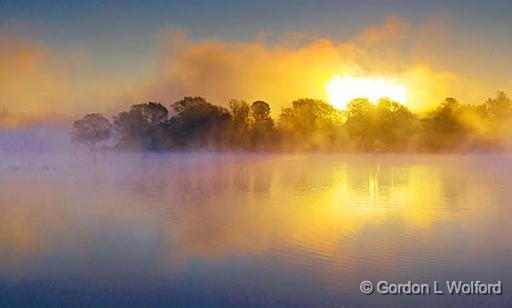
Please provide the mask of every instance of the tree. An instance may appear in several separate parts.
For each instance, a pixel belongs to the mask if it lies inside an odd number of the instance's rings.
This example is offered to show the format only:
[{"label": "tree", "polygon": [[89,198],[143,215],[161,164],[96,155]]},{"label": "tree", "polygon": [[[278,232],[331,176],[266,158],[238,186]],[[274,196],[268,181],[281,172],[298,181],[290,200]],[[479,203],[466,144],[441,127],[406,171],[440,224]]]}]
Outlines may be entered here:
[{"label": "tree", "polygon": [[161,124],[167,121],[168,114],[168,110],[162,104],[153,102],[149,102],[145,104],[132,105],[132,110],[138,111],[144,119],[147,122],[151,124]]},{"label": "tree", "polygon": [[286,108],[283,114],[285,122],[294,127],[294,129],[305,133],[320,129],[329,128],[340,123],[340,113],[331,105],[321,100],[306,98],[308,99],[300,99],[293,102],[291,109]]},{"label": "tree", "polygon": [[374,130],[378,150],[391,151],[403,151],[409,149],[419,132],[420,125],[417,118],[406,106],[388,99],[380,99],[375,107],[376,111],[375,124],[375,132]]},{"label": "tree", "polygon": [[431,113],[429,117],[423,120],[424,134],[424,139],[421,143],[429,150],[439,151],[452,150],[461,146],[465,141],[469,131],[467,127],[462,120],[464,118],[463,115],[467,107],[462,105],[456,99],[448,97]]},{"label": "tree", "polygon": [[274,122],[270,115],[271,110],[269,104],[263,101],[259,100],[251,103],[250,114],[250,119],[251,125],[250,138],[252,147],[256,149],[268,149],[275,140]]},{"label": "tree", "polygon": [[229,137],[231,145],[235,147],[235,148],[246,149],[250,147],[250,136],[249,127],[250,119],[249,117],[251,109],[249,104],[243,100],[232,99],[229,103],[230,111],[233,122],[229,130],[230,137]]},{"label": "tree", "polygon": [[510,132],[512,128],[512,101],[504,92],[500,91],[496,93],[494,98],[487,99],[483,104],[479,106],[479,124],[477,128],[481,135],[486,139],[486,143],[491,144],[488,148],[501,148],[502,146],[511,142]]},{"label": "tree", "polygon": [[169,123],[169,128],[175,145],[179,147],[202,146],[210,146],[217,147],[221,146],[225,138],[226,129],[231,122],[231,116],[227,109],[211,104],[201,97],[186,97],[170,106],[174,114]]},{"label": "tree", "polygon": [[269,104],[263,101],[259,100],[252,103],[251,108],[250,114],[251,114],[253,128],[263,130],[270,130],[273,126],[273,121],[270,116],[270,108]]},{"label": "tree", "polygon": [[495,119],[499,120],[503,119],[508,118],[512,115],[512,102],[510,98],[502,91],[497,91],[495,98],[490,98],[485,101],[482,108],[485,116],[491,119]]},{"label": "tree", "polygon": [[336,134],[341,125],[341,112],[337,110],[331,105],[321,100],[307,98],[294,101],[291,108],[283,108],[280,118],[280,126],[283,130],[283,138],[290,140],[296,146],[307,149],[328,148],[332,146],[336,141]]},{"label": "tree", "polygon": [[132,149],[153,150],[159,150],[166,149],[169,145],[169,139],[166,133],[165,125],[167,121],[168,111],[164,106],[158,103],[149,102],[145,104],[137,104],[132,106],[129,112],[120,112],[114,119],[115,126],[120,134],[120,140],[117,147]]},{"label": "tree", "polygon": [[356,98],[351,101],[347,104],[348,116],[353,119],[355,118],[359,118],[366,117],[371,113],[373,109],[373,105],[372,104],[367,98]]},{"label": "tree", "polygon": [[348,135],[348,139],[356,149],[366,151],[400,151],[407,150],[411,145],[419,130],[419,121],[405,106],[386,98],[380,99],[375,106],[367,98],[359,98],[351,101],[347,106],[347,119],[344,125]]},{"label": "tree", "polygon": [[102,114],[96,113],[94,114],[89,114],[85,115],[82,119],[78,120],[73,123],[72,133],[72,140],[75,142],[85,144],[89,147],[90,150],[94,150],[97,144],[104,141],[108,140],[111,136],[111,124]]},{"label": "tree", "polygon": [[251,108],[248,103],[243,100],[232,99],[229,103],[232,118],[235,125],[235,126],[240,127],[247,127],[249,123],[249,114],[251,110]]},{"label": "tree", "polygon": [[375,131],[374,122],[375,113],[374,107],[368,99],[364,98],[358,98],[351,101],[347,104],[347,119],[344,126],[348,134],[349,141],[358,149],[367,150],[373,147],[373,136]]},{"label": "tree", "polygon": [[[309,98],[294,100],[291,107],[282,109],[278,125],[274,126],[269,103],[259,100],[249,105],[245,101],[234,99],[229,102],[229,109],[211,104],[202,97],[186,97],[170,106],[170,111],[161,104],[154,102],[133,105],[128,111],[120,112],[114,119],[113,128],[108,120],[100,114],[90,114],[73,123],[72,138],[74,142],[86,144],[92,151],[97,144],[110,138],[114,128],[120,134],[117,148],[143,150],[166,150],[205,147],[217,149],[272,149],[281,140],[281,144],[290,149],[315,150],[350,149],[368,151],[396,151],[413,150],[438,151],[502,149],[512,145],[512,139],[509,133],[512,129],[512,100],[503,92],[497,92],[495,96],[478,105],[463,105],[453,98],[445,98],[437,108],[420,119],[405,106],[388,99],[381,99],[375,104],[364,98],[353,99],[342,112],[324,101]],[[7,113],[0,111],[0,122]]]}]

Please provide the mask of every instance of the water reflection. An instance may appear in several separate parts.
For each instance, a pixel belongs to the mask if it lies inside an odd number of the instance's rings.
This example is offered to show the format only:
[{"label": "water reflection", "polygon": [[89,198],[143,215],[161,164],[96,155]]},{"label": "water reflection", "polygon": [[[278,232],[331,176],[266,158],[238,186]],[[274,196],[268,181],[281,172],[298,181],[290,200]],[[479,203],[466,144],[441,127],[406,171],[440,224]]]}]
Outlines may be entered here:
[{"label": "water reflection", "polygon": [[254,296],[238,298],[240,303],[293,303],[309,305],[371,302],[377,299],[359,296],[358,285],[363,279],[418,280],[473,278],[511,281],[511,241],[507,235],[512,230],[508,222],[511,174],[508,156],[489,157],[455,156],[377,156],[218,154],[104,155],[97,157],[2,157],[0,168],[0,281],[12,287],[4,287],[6,293],[15,286],[38,281],[55,281],[63,278],[82,279],[99,288],[128,288],[143,295],[150,293],[138,283],[164,288],[174,286],[158,298],[181,299],[184,304],[194,297],[225,297],[225,290],[240,287]]}]

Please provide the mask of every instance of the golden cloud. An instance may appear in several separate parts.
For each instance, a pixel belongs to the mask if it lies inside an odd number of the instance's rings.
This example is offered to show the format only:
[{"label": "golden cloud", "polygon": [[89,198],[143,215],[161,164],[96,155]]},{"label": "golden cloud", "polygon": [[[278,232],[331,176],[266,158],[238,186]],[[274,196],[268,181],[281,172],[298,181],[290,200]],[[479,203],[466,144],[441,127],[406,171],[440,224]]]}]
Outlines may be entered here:
[{"label": "golden cloud", "polygon": [[139,95],[168,103],[185,96],[203,96],[218,104],[224,104],[232,98],[240,98],[252,101],[261,99],[269,102],[273,108],[274,115],[296,98],[307,97],[326,99],[324,83],[334,75],[349,75],[391,78],[406,86],[409,107],[418,111],[427,109],[437,104],[445,97],[452,96],[478,103],[487,95],[491,95],[495,91],[479,80],[466,78],[449,69],[438,68],[435,62],[436,53],[429,54],[426,42],[446,42],[447,31],[440,31],[448,17],[442,17],[415,28],[406,20],[396,17],[386,18],[382,24],[369,27],[348,41],[337,42],[329,39],[297,34],[272,44],[260,39],[249,42],[228,42],[217,39],[193,41],[184,32],[173,30],[162,31],[163,45],[158,74]]},{"label": "golden cloud", "polygon": [[[345,41],[340,41],[298,33],[293,33],[276,42],[270,42],[264,34],[252,41],[231,42],[215,38],[193,40],[182,31],[165,29],[161,31],[162,41],[155,71],[152,76],[136,82],[124,72],[108,72],[98,69],[92,56],[80,48],[54,48],[12,31],[0,30],[0,125],[17,125],[42,119],[54,119],[60,116],[77,117],[87,112],[102,112],[113,113],[128,107],[130,103],[154,100],[168,105],[184,96],[203,96],[217,104],[225,104],[232,98],[240,98],[248,101],[265,100],[271,104],[275,117],[282,107],[289,105],[292,100],[303,97],[326,99],[324,83],[335,75],[347,74],[363,77],[391,78],[407,87],[407,105],[414,110],[428,109],[447,96],[456,97],[464,102],[478,103],[498,90],[476,76],[464,76],[445,63],[448,58],[442,47],[450,43],[449,17],[443,15],[422,25],[415,25],[400,17],[387,17],[381,24],[369,26]],[[450,50],[460,55],[470,52],[453,45]]]},{"label": "golden cloud", "polygon": [[126,83],[122,80],[100,74],[88,60],[83,51],[75,48],[70,50],[53,48],[46,44],[39,42],[10,29],[0,29],[0,126],[17,126],[37,122],[69,121],[69,117],[78,115],[84,112],[89,112],[105,110],[110,105],[118,103],[118,99],[124,95]]}]

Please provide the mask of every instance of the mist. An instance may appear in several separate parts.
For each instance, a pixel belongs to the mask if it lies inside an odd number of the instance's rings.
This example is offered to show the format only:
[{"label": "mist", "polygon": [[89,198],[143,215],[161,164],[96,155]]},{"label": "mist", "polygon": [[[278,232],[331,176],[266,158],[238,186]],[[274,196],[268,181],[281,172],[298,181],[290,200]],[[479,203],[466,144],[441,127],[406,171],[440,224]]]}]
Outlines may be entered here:
[{"label": "mist", "polygon": [[446,96],[453,96],[469,101],[480,100],[495,90],[480,80],[473,80],[439,64],[436,44],[444,45],[449,43],[449,17],[441,16],[419,26],[413,26],[408,20],[398,17],[387,17],[382,23],[371,26],[345,40],[338,41],[305,33],[293,33],[288,36],[272,41],[264,34],[254,41],[240,42],[228,42],[215,38],[194,41],[181,29],[162,30],[161,55],[156,76],[141,96],[160,102],[171,103],[185,96],[203,96],[218,104],[226,106],[231,98],[241,98],[249,101],[262,100],[268,101],[275,113],[297,98],[309,97],[326,100],[324,84],[335,75],[374,76],[391,76],[407,88],[407,106],[416,111],[428,111]]},{"label": "mist", "polygon": [[[274,37],[263,34],[252,40],[232,42],[217,38],[192,39],[184,29],[161,29],[158,36],[160,40],[155,44],[154,71],[141,77],[140,73],[129,74],[129,62],[123,71],[104,71],[83,46],[57,47],[31,37],[25,32],[10,28],[0,29],[0,63],[2,70],[0,77],[0,127],[21,126],[36,122],[51,122],[78,119],[83,113],[98,112],[113,115],[128,105],[149,101],[156,101],[168,105],[185,96],[204,96],[217,105],[227,106],[230,99],[237,98],[249,101],[264,100],[269,103],[275,117],[281,108],[290,104],[292,100],[303,97],[326,100],[324,84],[335,75],[380,76],[396,79],[408,89],[406,106],[415,111],[429,110],[447,96],[455,97],[469,104],[479,102],[493,93],[502,85],[509,86],[509,81],[482,80],[479,76],[464,75],[446,63],[446,59],[459,57],[457,50],[465,50],[465,56],[472,54],[464,42],[452,41],[450,18],[443,15],[417,25],[402,17],[388,17],[345,39],[336,40],[305,33],[292,33],[283,37]],[[442,53],[449,44],[450,54]]]}]

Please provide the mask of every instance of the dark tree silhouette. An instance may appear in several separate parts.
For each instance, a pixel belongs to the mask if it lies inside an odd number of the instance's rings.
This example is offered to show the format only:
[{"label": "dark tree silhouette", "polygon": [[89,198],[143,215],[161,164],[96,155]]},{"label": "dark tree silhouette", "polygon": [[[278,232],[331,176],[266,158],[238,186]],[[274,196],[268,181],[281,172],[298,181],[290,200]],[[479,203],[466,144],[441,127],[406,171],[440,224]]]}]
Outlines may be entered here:
[{"label": "dark tree silhouette", "polygon": [[149,102],[150,103],[133,105],[129,111],[119,113],[114,119],[114,123],[120,135],[118,147],[128,149],[151,150],[162,150],[168,148],[170,140],[166,135],[165,124],[167,121],[168,111],[162,104]]},{"label": "dark tree silhouette", "polygon": [[173,104],[171,108],[174,114],[169,123],[169,128],[173,141],[174,145],[180,148],[194,146],[216,148],[225,146],[224,142],[226,129],[229,125],[231,121],[231,116],[227,109],[211,104],[201,97],[185,97],[184,99]]},{"label": "dark tree silhouette", "polygon": [[274,128],[274,122],[270,115],[271,110],[269,104],[263,101],[259,100],[252,103],[250,109],[251,133],[251,138],[250,138],[253,148],[262,149],[268,149],[273,142],[275,138]]},{"label": "dark tree silhouette", "polygon": [[[512,100],[503,92],[497,92],[496,96],[479,105],[463,105],[453,98],[447,98],[433,111],[420,117],[401,104],[387,99],[381,99],[375,104],[364,98],[355,99],[348,104],[346,110],[338,110],[328,103],[315,99],[299,99],[293,102],[291,107],[282,109],[278,125],[274,125],[269,104],[263,101],[256,101],[249,106],[244,100],[231,100],[229,104],[230,110],[210,103],[201,97],[187,97],[171,105],[170,113],[162,104],[151,102],[133,105],[129,111],[122,112],[113,118],[119,138],[117,149],[155,150],[175,150],[196,148],[258,150],[278,149],[293,150],[340,150],[391,151],[395,152],[416,150],[432,152],[471,150],[495,150],[512,146],[512,138],[509,133],[512,129]],[[99,114],[91,114],[74,123],[72,134],[74,141],[87,144],[92,150],[100,142],[110,138],[110,122]]]},{"label": "dark tree silhouette", "polygon": [[455,98],[447,98],[431,113],[430,117],[424,120],[425,138],[424,143],[427,148],[436,151],[440,151],[453,150],[461,146],[465,142],[465,137],[469,131],[462,121],[465,110],[465,106],[461,105]]},{"label": "dark tree silhouette", "polygon": [[269,104],[265,102],[260,100],[261,101],[256,101],[252,103],[251,108],[251,115],[253,123],[253,125],[258,126],[272,126],[273,122],[270,116],[270,109],[271,111]]},{"label": "dark tree silhouette", "polygon": [[132,110],[138,111],[147,123],[154,124],[154,125],[159,124],[165,123],[168,119],[168,111],[162,104],[153,102],[149,102],[145,104],[132,105]]},{"label": "dark tree silhouette", "polygon": [[248,127],[249,123],[249,116],[251,109],[251,108],[248,103],[243,100],[232,99],[229,103],[230,110],[233,121],[236,127],[240,128],[241,127]]},{"label": "dark tree silhouette", "polygon": [[89,114],[85,115],[82,119],[78,120],[73,123],[72,134],[72,140],[75,142],[85,144],[89,147],[90,150],[94,150],[97,144],[104,141],[108,140],[111,136],[111,125],[109,121],[101,114],[96,113],[94,114]]},{"label": "dark tree silhouette", "polygon": [[375,107],[376,111],[374,137],[374,150],[383,151],[396,151],[409,149],[416,137],[419,126],[419,122],[416,116],[412,114],[407,107],[396,102],[386,99],[381,99]]},{"label": "dark tree silhouette", "polygon": [[312,131],[319,129],[329,128],[340,123],[341,120],[339,112],[331,105],[321,100],[311,99],[301,99],[297,100],[292,103],[292,108],[287,108],[283,109],[282,118],[286,125],[292,126],[293,129],[305,134]]},{"label": "dark tree silhouette", "polygon": [[229,141],[232,148],[250,149],[250,138],[250,112],[251,110],[250,105],[243,100],[232,99],[229,103],[230,111],[233,122],[231,127],[229,131],[230,136]]}]

